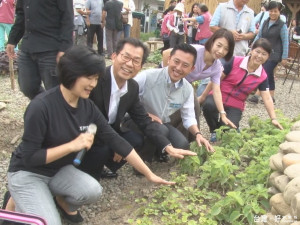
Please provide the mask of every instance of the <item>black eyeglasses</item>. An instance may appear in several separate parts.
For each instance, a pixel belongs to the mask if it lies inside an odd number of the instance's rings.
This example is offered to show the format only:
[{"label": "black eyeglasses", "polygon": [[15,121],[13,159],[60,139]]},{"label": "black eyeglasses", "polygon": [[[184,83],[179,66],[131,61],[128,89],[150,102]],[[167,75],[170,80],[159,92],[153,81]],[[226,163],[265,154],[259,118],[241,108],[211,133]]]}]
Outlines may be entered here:
[{"label": "black eyeglasses", "polygon": [[121,53],[120,52],[121,59],[126,62],[128,62],[132,60],[133,65],[136,66],[140,66],[142,64],[142,60],[140,59],[135,59],[125,54]]}]

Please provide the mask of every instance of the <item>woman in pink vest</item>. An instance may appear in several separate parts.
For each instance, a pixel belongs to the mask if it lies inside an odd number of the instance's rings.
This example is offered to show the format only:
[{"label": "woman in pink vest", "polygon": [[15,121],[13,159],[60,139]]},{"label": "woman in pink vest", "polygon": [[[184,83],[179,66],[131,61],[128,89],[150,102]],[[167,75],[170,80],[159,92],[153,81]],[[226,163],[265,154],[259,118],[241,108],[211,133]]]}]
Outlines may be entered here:
[{"label": "woman in pink vest", "polygon": [[208,7],[204,4],[200,4],[199,8],[200,10],[200,16],[183,19],[190,21],[199,23],[195,39],[199,44],[204,45],[207,40],[211,37],[213,33],[210,30],[209,26],[211,19],[212,16],[211,15],[208,11]]},{"label": "woman in pink vest", "polygon": [[[221,85],[220,85],[225,113],[230,120],[238,127],[245,107],[245,101],[250,93],[257,88],[260,90],[263,101],[272,123],[272,124],[281,129],[283,129],[279,122],[276,119],[273,102],[269,90],[267,75],[261,64],[266,62],[269,57],[272,50],[272,47],[268,40],[261,38],[254,43],[249,56],[244,57],[240,56],[235,56],[228,62],[224,63],[224,70],[221,79]],[[211,134],[211,141],[215,143],[216,139],[215,130],[224,124],[219,119],[219,112],[214,101],[212,94],[210,93],[207,97],[203,105],[203,114],[209,127]]]}]

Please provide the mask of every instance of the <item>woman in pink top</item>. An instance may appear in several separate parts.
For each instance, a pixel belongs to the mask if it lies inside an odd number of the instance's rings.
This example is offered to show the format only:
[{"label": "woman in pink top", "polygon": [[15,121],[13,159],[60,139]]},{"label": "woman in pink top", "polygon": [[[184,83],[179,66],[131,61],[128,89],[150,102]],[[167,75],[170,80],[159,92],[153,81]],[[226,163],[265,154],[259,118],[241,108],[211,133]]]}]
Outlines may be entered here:
[{"label": "woman in pink top", "polygon": [[[225,113],[230,120],[234,123],[236,127],[239,127],[239,122],[241,119],[247,97],[251,92],[257,88],[259,89],[266,108],[273,124],[279,128],[283,129],[279,122],[277,121],[273,103],[269,90],[267,75],[261,64],[266,62],[272,50],[271,44],[264,38],[258,40],[254,43],[249,56],[245,57],[238,56],[234,57],[223,65],[224,69],[221,79],[221,89],[222,97]],[[207,96],[207,97],[203,105],[203,114],[206,120],[212,134],[211,137],[211,141],[215,143],[216,139],[215,130],[225,124],[221,121],[219,121],[219,112],[211,94]]]},{"label": "woman in pink top", "polygon": [[15,0],[4,0],[0,1],[0,52],[5,51],[4,42],[5,44],[5,35],[9,35],[11,28],[14,22],[15,12]]}]

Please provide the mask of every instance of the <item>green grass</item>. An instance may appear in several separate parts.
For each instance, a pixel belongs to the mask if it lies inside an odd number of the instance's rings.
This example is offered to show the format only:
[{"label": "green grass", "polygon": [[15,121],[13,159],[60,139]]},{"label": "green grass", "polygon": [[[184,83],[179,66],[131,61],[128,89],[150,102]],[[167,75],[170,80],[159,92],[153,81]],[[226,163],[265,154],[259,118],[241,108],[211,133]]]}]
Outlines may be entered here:
[{"label": "green grass", "polygon": [[140,39],[143,43],[144,42],[148,41],[150,37],[156,37],[156,34],[153,32],[149,32],[151,33],[140,33]]}]

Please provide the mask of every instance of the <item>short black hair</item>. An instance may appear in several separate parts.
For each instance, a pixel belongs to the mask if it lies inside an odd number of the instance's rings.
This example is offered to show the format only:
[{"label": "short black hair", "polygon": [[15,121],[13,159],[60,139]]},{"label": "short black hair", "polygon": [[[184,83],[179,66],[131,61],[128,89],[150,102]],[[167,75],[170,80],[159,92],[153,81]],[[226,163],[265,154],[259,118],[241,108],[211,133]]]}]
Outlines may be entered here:
[{"label": "short black hair", "polygon": [[253,49],[260,47],[262,48],[270,55],[272,51],[272,46],[270,42],[266,39],[265,38],[261,38],[257,40],[253,43],[251,50],[255,50]]},{"label": "short black hair", "polygon": [[228,41],[228,45],[229,47],[227,55],[224,56],[224,58],[227,62],[228,61],[232,58],[234,50],[235,44],[234,38],[232,32],[224,28],[220,28],[209,38],[205,44],[205,49],[210,52],[213,44],[214,44],[215,40],[220,38],[224,38]]},{"label": "short black hair", "polygon": [[200,4],[199,9],[200,7],[201,12],[207,12],[208,11],[208,7],[204,4]]},{"label": "short black hair", "polygon": [[87,77],[93,75],[101,75],[105,74],[105,60],[102,56],[98,55],[95,51],[84,46],[73,46],[65,52],[65,53],[60,59],[57,66],[58,72],[58,76],[61,84],[68,89],[72,88],[78,78],[83,76]]},{"label": "short black hair", "polygon": [[125,38],[118,41],[116,48],[116,54],[118,55],[123,49],[125,44],[129,44],[134,46],[135,47],[141,47],[143,49],[142,66],[145,63],[149,55],[149,51],[148,47],[144,45],[141,41],[135,38]]},{"label": "short black hair", "polygon": [[192,54],[194,58],[193,62],[193,66],[194,66],[197,58],[197,53],[196,49],[192,46],[188,44],[184,43],[180,43],[182,44],[175,45],[175,46],[172,50],[170,54],[170,57],[175,54],[176,51],[179,50],[183,51],[183,52]]},{"label": "short black hair", "polygon": [[268,11],[273,9],[278,8],[278,9],[280,12],[283,8],[283,4],[279,2],[274,1],[270,1],[268,5]]}]

